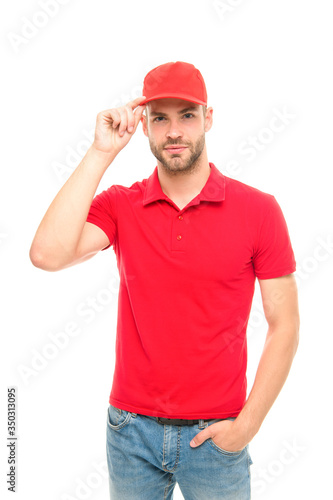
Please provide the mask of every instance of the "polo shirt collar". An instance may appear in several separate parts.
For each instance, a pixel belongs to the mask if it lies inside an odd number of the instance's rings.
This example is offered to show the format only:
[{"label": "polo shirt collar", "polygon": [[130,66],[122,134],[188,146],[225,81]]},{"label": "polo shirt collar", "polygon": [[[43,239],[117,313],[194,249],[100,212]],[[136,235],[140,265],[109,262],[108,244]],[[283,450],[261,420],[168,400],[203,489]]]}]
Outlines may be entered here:
[{"label": "polo shirt collar", "polygon": [[[223,201],[225,198],[225,176],[217,169],[213,163],[209,163],[211,170],[208,180],[199,194],[192,200],[191,204],[198,204],[202,201]],[[144,193],[143,201],[143,205],[159,200],[169,200],[168,196],[162,191],[158,176],[158,170],[156,166],[152,174],[147,180]]]}]

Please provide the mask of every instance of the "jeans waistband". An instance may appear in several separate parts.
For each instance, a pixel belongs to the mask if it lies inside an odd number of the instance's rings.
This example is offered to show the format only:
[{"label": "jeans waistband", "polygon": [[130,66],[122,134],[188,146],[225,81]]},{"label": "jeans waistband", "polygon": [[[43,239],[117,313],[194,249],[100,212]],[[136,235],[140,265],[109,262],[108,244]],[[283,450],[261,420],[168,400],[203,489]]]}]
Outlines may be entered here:
[{"label": "jeans waistband", "polygon": [[213,420],[222,420],[220,419],[183,419],[167,418],[151,416],[147,415],[142,415],[148,418],[153,419],[162,425],[166,425],[187,426],[199,424],[203,426],[204,422],[209,422]]}]

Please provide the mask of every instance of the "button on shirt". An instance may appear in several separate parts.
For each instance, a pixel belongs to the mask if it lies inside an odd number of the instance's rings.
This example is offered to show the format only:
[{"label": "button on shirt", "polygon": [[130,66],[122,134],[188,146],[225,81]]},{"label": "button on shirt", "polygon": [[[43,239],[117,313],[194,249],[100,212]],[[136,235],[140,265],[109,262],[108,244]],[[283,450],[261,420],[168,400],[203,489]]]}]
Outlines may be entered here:
[{"label": "button on shirt", "polygon": [[210,175],[202,191],[181,210],[162,190],[159,180],[157,166],[150,177],[127,187],[115,184],[95,197],[86,220],[100,227],[106,234],[115,253],[120,277],[118,308],[115,368],[109,403],[121,409],[142,414],[171,418],[197,419],[222,418],[238,415],[245,403],[247,387],[246,377],[247,357],[246,330],[250,312],[256,278],[269,279],[293,273],[297,268],[283,212],[273,196],[224,175],[210,162]]}]

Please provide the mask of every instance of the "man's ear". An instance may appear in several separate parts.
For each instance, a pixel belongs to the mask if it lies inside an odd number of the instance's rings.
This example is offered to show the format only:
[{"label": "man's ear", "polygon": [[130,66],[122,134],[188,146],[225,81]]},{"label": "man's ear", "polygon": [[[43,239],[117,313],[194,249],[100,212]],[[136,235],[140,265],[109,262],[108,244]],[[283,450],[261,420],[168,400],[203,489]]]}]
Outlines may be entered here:
[{"label": "man's ear", "polygon": [[213,122],[213,108],[211,107],[210,106],[207,110],[205,120],[205,132],[207,132],[211,129]]},{"label": "man's ear", "polygon": [[142,115],[141,119],[143,131],[146,136],[148,137],[147,122],[147,117],[146,115]]}]

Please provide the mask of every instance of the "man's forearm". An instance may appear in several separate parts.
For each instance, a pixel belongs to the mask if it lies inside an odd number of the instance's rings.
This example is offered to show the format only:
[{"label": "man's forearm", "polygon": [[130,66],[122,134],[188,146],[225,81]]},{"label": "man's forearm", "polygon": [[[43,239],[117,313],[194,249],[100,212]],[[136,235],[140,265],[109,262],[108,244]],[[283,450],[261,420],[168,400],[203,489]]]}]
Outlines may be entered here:
[{"label": "man's forearm", "polygon": [[293,359],[297,349],[298,343],[298,326],[278,326],[274,328],[269,328],[263,351],[258,367],[254,383],[248,398],[243,408],[236,419],[237,424],[247,436],[247,440],[250,441],[258,431],[264,419],[277,397],[285,382],[291,367]]},{"label": "man's forearm", "polygon": [[77,247],[95,192],[103,175],[115,156],[101,152],[91,146],[78,166],[55,197],[44,216],[38,228],[31,247],[30,254],[32,258],[37,262],[45,261],[47,258],[55,267],[58,261],[69,259]]}]

